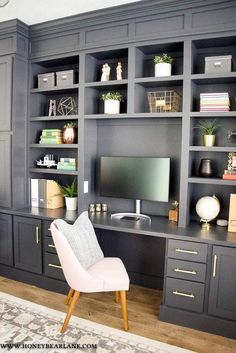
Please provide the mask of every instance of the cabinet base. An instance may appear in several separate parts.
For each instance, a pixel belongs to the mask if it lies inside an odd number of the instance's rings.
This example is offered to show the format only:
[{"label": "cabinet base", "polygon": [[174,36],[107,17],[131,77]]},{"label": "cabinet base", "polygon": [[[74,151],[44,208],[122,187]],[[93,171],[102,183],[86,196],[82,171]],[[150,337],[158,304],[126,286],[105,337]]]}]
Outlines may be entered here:
[{"label": "cabinet base", "polygon": [[231,338],[236,339],[236,321],[225,320],[217,317],[209,316],[205,314],[199,314],[165,306],[166,305],[161,305],[160,308],[160,317],[159,315],[160,320],[166,322],[199,330]]}]

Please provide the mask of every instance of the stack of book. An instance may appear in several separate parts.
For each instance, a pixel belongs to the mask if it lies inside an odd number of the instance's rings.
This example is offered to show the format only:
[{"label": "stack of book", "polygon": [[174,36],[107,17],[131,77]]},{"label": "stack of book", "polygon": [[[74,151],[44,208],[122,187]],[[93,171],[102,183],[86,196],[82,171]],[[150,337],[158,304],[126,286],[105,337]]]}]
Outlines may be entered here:
[{"label": "stack of book", "polygon": [[228,92],[223,92],[221,93],[201,93],[200,96],[200,112],[228,112],[230,109],[230,103],[229,96]]},{"label": "stack of book", "polygon": [[236,170],[225,170],[223,175],[223,179],[226,180],[236,180]]},{"label": "stack of book", "polygon": [[43,129],[41,134],[39,143],[42,144],[61,144],[63,143],[62,138],[62,130],[58,129]]},{"label": "stack of book", "polygon": [[57,169],[62,170],[71,170],[75,171],[76,169],[76,159],[74,158],[60,158],[60,160],[57,165]]}]

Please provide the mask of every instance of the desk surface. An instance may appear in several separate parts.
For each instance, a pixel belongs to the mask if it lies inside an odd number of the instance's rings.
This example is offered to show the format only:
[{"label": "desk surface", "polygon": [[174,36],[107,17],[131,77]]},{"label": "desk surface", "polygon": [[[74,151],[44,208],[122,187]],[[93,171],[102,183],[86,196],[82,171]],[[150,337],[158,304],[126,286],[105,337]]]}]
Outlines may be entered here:
[{"label": "desk surface", "polygon": [[[221,227],[213,224],[209,230],[203,230],[198,222],[193,222],[185,228],[178,227],[176,223],[168,221],[167,217],[155,216],[151,216],[151,225],[148,221],[141,219],[139,221],[111,219],[110,213],[104,213],[96,214],[90,214],[90,218],[95,228],[136,234],[140,234],[149,236],[170,238],[183,240],[203,242],[225,246],[231,246],[236,247],[236,233],[227,232],[226,227]],[[73,222],[78,216],[77,212],[71,211],[67,211],[64,209],[57,209],[53,210],[40,208],[26,208],[28,209],[12,210],[0,209],[0,212],[14,215],[37,218],[45,220],[52,220],[56,218],[62,218],[69,222]]]}]

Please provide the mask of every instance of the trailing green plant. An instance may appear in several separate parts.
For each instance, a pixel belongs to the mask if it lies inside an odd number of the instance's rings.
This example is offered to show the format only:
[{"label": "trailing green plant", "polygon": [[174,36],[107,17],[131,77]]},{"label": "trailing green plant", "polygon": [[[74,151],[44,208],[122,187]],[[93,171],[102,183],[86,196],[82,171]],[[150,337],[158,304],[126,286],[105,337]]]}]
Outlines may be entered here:
[{"label": "trailing green plant", "polygon": [[101,99],[101,100],[105,101],[106,100],[115,100],[122,101],[123,99],[123,97],[121,93],[117,92],[107,92],[109,93],[102,94]]},{"label": "trailing green plant", "polygon": [[60,186],[62,195],[65,197],[70,197],[68,198],[77,197],[78,195],[76,179],[74,179],[70,185],[68,184],[65,185],[67,186]]},{"label": "trailing green plant", "polygon": [[173,58],[167,54],[165,53],[162,54],[154,57],[154,62],[155,64],[164,63],[172,64],[173,60]]},{"label": "trailing green plant", "polygon": [[68,122],[64,125],[64,128],[77,128],[77,123],[72,121]]},{"label": "trailing green plant", "polygon": [[204,135],[214,135],[215,131],[222,125],[219,125],[216,120],[206,120],[199,123],[193,128],[198,129],[199,129],[201,134]]}]

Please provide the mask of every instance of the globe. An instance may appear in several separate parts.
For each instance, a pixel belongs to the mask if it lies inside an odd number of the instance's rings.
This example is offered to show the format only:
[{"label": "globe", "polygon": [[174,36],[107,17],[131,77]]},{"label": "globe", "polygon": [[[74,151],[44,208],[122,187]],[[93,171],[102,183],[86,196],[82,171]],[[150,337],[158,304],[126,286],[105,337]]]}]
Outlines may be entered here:
[{"label": "globe", "polygon": [[196,205],[196,211],[198,215],[201,219],[201,221],[206,222],[208,222],[216,218],[219,213],[220,209],[220,203],[218,199],[217,199],[215,195],[211,196],[206,196],[199,199]]}]

